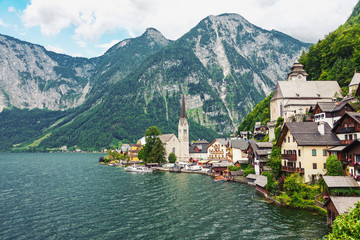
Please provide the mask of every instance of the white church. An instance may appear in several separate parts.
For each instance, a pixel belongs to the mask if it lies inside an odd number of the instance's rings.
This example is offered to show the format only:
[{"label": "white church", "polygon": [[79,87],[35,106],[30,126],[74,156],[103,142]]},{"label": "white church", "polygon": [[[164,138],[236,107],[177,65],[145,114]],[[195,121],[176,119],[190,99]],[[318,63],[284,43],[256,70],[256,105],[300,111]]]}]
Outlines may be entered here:
[{"label": "white church", "polygon": [[174,152],[177,158],[177,162],[188,162],[190,157],[189,150],[189,126],[186,115],[185,100],[184,94],[183,96],[182,94],[181,112],[178,127],[178,136],[177,138],[175,134],[164,134],[160,136],[159,137],[164,145],[165,150],[166,154],[166,161],[168,161],[168,157],[171,152]]}]

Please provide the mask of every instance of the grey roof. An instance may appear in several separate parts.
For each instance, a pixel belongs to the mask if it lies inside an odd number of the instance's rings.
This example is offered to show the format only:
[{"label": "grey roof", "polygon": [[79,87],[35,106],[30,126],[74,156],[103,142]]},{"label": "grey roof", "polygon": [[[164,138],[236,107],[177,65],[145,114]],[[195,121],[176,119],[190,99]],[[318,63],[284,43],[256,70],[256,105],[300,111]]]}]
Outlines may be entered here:
[{"label": "grey roof", "polygon": [[360,187],[360,185],[350,176],[323,176],[323,178],[328,188],[336,187]]},{"label": "grey roof", "polygon": [[255,150],[256,154],[262,156],[266,155],[266,156],[271,154],[271,149],[269,150]]},{"label": "grey roof", "polygon": [[354,85],[358,85],[360,82],[360,73],[355,73],[349,85],[350,86]]},{"label": "grey roof", "polygon": [[328,151],[335,152],[341,152],[345,147],[346,149],[346,145],[341,145],[343,146],[336,146],[328,149]]},{"label": "grey roof", "polygon": [[[210,143],[191,143],[189,149],[189,153],[196,153],[194,154],[199,153],[199,154],[202,153],[207,153],[207,148],[209,144]],[[199,152],[195,151],[196,146],[199,150]]]},{"label": "grey roof", "polygon": [[[315,107],[315,106],[319,100],[320,99],[292,99],[288,100],[284,103],[284,107],[291,106],[308,106]],[[291,112],[293,112],[293,110],[288,110]]]},{"label": "grey roof", "polygon": [[[330,196],[330,199],[333,203],[339,214],[351,212],[351,209],[349,209],[354,207],[356,203],[360,201],[360,197],[346,197],[334,196]],[[327,202],[324,204],[326,205],[329,203]]]},{"label": "grey roof", "polygon": [[249,145],[250,144],[248,140],[242,139],[230,139],[232,140],[228,140],[230,141],[230,145],[232,148],[236,148],[242,150],[247,150],[247,149]]},{"label": "grey roof", "polygon": [[247,178],[252,179],[257,179],[259,175],[252,174],[248,174],[247,177]]},{"label": "grey roof", "polygon": [[337,81],[278,81],[272,100],[280,98],[297,98],[301,99],[304,98],[313,98],[311,99],[317,98],[319,99],[324,98],[328,98],[332,99],[336,93],[341,97],[341,90]]},{"label": "grey roof", "polygon": [[259,175],[255,181],[255,183],[254,181],[255,185],[257,185],[264,188],[267,184],[267,177],[263,175]]},{"label": "grey roof", "polygon": [[349,103],[344,101],[343,101],[341,102],[318,102],[317,104],[323,112],[336,112],[340,110],[346,105]]},{"label": "grey roof", "polygon": [[324,128],[325,132],[322,136],[318,130],[318,123],[314,122],[286,122],[286,126],[293,136],[295,140],[299,146],[335,146],[340,145],[340,141],[336,134],[331,132],[331,128],[328,123],[323,123],[325,124]]},{"label": "grey roof", "polygon": [[270,148],[271,149],[273,145],[273,143],[271,142],[258,142],[255,144],[259,147],[257,148]]},{"label": "grey roof", "polygon": [[160,139],[164,144],[170,141],[173,136],[177,137],[173,134],[164,134],[159,136]]},{"label": "grey roof", "polygon": [[196,144],[211,144],[209,142],[203,139],[203,140],[198,139],[198,140],[193,143]]},{"label": "grey roof", "polygon": [[234,164],[231,162],[222,162],[218,163],[214,163],[213,162],[212,167],[226,167],[231,166]]},{"label": "grey roof", "polygon": [[226,146],[228,141],[226,140],[228,139],[222,138],[217,138],[216,140],[221,144],[225,146]]}]

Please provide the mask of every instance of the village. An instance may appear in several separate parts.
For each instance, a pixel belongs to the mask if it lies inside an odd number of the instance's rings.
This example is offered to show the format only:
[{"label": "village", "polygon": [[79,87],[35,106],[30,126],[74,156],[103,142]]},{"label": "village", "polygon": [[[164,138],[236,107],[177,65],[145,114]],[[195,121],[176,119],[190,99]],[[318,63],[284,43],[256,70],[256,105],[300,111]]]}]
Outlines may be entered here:
[{"label": "village", "polygon": [[[154,163],[146,163],[146,167],[162,171],[194,173],[200,173],[213,176],[216,181],[232,181],[243,182],[255,187],[257,191],[278,205],[313,210],[327,216],[327,223],[331,226],[338,215],[348,213],[360,199],[360,114],[358,110],[360,91],[360,73],[355,72],[349,87],[349,93],[343,97],[341,89],[337,81],[308,81],[306,72],[300,63],[295,61],[286,80],[278,82],[270,103],[270,121],[265,125],[257,121],[252,132],[244,131],[233,137],[214,139],[211,143],[205,140],[189,141],[189,126],[186,115],[185,96],[182,96],[181,111],[178,129],[178,137],[174,134],[163,134],[159,137],[165,149],[165,159],[167,163],[162,164]],[[123,144],[120,149],[112,150],[126,156],[126,160],[120,161],[110,157],[106,162],[110,165],[137,165],[143,163],[138,154],[146,143],[146,138],[142,137],[134,144]],[[99,159],[103,164],[105,159]],[[264,142],[267,135],[269,140]]]}]

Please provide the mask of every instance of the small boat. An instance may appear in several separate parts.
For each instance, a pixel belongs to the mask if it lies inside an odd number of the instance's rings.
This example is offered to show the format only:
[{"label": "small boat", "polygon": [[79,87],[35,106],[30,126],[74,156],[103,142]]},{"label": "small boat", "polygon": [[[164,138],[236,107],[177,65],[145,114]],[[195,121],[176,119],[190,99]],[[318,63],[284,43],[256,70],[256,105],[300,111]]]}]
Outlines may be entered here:
[{"label": "small boat", "polygon": [[146,173],[150,173],[154,171],[150,168],[142,166],[138,166],[134,165],[132,166],[128,166],[124,168],[125,171],[132,172]]},{"label": "small boat", "polygon": [[217,176],[219,177],[215,177],[214,181],[221,181],[225,182],[229,180],[228,179],[222,176]]}]

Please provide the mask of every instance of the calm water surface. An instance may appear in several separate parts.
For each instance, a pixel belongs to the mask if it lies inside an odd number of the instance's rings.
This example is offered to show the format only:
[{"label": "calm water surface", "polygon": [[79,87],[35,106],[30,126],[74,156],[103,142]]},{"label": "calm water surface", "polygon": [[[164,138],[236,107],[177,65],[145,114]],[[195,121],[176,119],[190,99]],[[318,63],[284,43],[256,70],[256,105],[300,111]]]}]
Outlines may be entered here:
[{"label": "calm water surface", "polygon": [[117,167],[102,166],[98,164],[99,154],[75,154],[71,153],[43,154],[29,154],[0,154],[0,239],[318,239],[328,233],[325,218],[305,211],[281,208],[266,202],[253,188],[243,184],[214,182],[211,177],[194,174],[158,173],[146,174],[128,173]]}]

